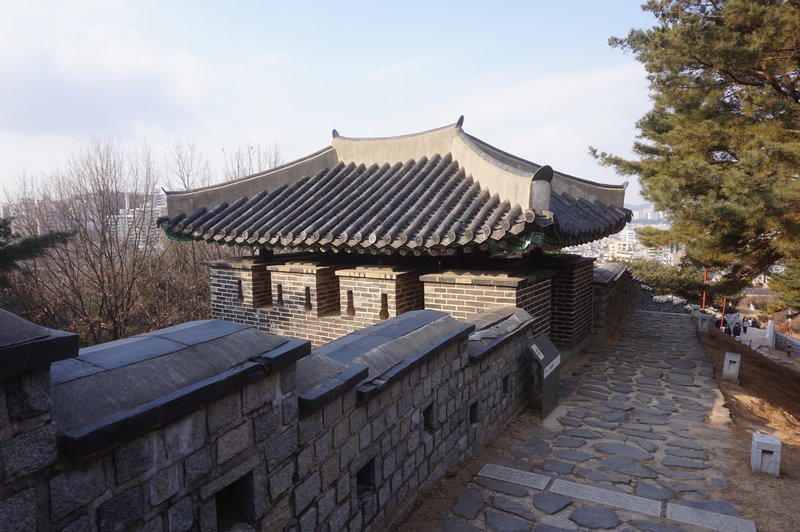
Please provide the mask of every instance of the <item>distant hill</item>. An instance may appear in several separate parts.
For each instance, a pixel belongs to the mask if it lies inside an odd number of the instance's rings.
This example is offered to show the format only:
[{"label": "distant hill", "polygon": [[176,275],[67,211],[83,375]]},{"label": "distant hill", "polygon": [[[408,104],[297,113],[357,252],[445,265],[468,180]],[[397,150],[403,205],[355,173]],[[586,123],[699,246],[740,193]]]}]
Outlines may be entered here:
[{"label": "distant hill", "polygon": [[652,208],[653,207],[651,203],[643,203],[639,204],[625,204],[624,207],[633,211],[639,211]]}]

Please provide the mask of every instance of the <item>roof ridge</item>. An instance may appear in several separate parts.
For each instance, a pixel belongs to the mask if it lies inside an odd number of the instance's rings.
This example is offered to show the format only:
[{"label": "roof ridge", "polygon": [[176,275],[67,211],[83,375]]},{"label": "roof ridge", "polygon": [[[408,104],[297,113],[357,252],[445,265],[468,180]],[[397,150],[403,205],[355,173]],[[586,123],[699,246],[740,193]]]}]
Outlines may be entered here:
[{"label": "roof ridge", "polygon": [[340,135],[336,129],[333,130],[333,137],[336,138],[348,141],[380,141],[400,139],[411,138],[417,136],[421,136],[446,130],[451,129],[456,129],[461,130],[463,122],[463,114],[458,121],[454,123],[413,133],[408,134],[380,137],[351,137]]}]

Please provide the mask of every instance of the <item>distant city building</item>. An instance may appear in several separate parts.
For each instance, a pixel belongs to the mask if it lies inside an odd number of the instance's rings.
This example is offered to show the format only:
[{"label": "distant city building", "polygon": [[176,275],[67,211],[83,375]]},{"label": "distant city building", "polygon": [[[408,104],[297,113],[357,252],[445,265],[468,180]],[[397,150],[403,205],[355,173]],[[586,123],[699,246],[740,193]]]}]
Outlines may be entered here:
[{"label": "distant city building", "polygon": [[641,221],[631,223],[618,233],[597,241],[564,249],[565,252],[574,253],[597,258],[597,264],[626,260],[635,260],[640,259],[655,260],[666,265],[676,265],[680,263],[685,253],[682,246],[670,246],[651,248],[645,246],[640,242],[636,230],[644,227],[669,228],[668,224],[641,223]]},{"label": "distant city building", "polygon": [[658,222],[663,223],[667,221],[667,218],[665,213],[655,210],[651,204],[645,204],[633,207],[628,207],[632,212],[632,221],[642,223],[654,223]]},{"label": "distant city building", "polygon": [[[90,231],[94,231],[99,235],[100,231],[107,231],[115,235],[119,243],[132,244],[142,249],[163,246],[164,236],[155,223],[158,218],[166,214],[166,194],[159,188],[147,195],[123,193],[118,196],[116,211],[108,212],[86,213],[93,217],[88,222]],[[13,218],[12,226],[15,232],[25,235],[43,234],[52,231],[72,230],[72,224],[61,216],[62,211],[49,196],[43,196],[36,198],[21,198],[16,203],[0,206],[0,214],[4,218]]]}]

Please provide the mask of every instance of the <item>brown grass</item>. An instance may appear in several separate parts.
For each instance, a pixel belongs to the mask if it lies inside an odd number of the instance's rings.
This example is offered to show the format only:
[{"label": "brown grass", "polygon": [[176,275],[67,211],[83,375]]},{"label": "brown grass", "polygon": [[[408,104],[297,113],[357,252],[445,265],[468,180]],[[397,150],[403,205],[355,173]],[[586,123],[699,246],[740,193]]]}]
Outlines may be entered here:
[{"label": "brown grass", "polygon": [[[730,483],[723,493],[726,498],[738,503],[742,509],[743,517],[754,520],[760,532],[769,531],[781,532],[800,529],[800,518],[796,506],[800,501],[800,373],[779,364],[737,342],[727,335],[712,329],[710,336],[701,336],[701,341],[714,362],[715,376],[731,413],[733,433],[737,441],[730,452],[735,462],[728,476]],[[752,472],[750,468],[750,442],[754,432],[768,433],[781,439],[782,447],[781,474],[777,478]],[[739,384],[721,380],[722,362],[727,351],[739,353],[742,357]]]}]

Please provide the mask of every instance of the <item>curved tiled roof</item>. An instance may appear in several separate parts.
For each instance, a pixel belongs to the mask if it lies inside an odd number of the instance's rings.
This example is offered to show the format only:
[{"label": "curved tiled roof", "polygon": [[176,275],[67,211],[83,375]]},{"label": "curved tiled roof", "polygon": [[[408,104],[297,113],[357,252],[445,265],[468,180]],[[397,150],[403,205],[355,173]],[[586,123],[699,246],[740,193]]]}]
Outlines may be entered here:
[{"label": "curved tiled roof", "polygon": [[[543,168],[494,149],[463,133],[458,126],[395,139],[342,139],[335,133],[333,153],[325,149],[305,159],[237,182],[186,193],[169,193],[170,216],[158,220],[168,237],[261,247],[332,251],[369,250],[375,252],[453,253],[456,248],[509,249],[523,250],[536,245],[558,247],[591,241],[621,230],[630,215],[625,209],[561,192],[557,188],[592,196],[593,188],[624,192],[624,187],[610,187],[579,180],[565,187],[550,187],[549,179],[565,179],[563,175],[537,171]],[[410,153],[450,148],[470,163],[469,169],[451,152],[425,154],[397,163],[397,159]],[[533,186],[539,175],[545,175],[547,197],[542,203],[542,190]]]},{"label": "curved tiled roof", "polygon": [[591,202],[583,198],[577,199],[565,193],[558,194],[552,193],[550,207],[555,216],[558,235],[558,240],[562,246],[573,246],[597,240],[620,231],[631,218],[631,213],[626,209],[605,205],[597,201]]}]

